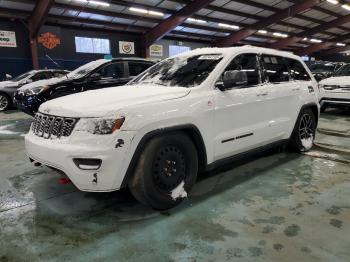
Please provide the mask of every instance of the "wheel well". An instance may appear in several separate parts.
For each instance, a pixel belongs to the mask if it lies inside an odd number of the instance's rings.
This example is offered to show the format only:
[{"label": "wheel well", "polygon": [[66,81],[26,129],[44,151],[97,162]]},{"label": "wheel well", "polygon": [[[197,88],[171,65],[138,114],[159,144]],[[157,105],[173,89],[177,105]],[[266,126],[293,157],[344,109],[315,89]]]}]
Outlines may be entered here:
[{"label": "wheel well", "polygon": [[174,132],[184,132],[193,142],[197,150],[198,156],[198,168],[199,172],[204,171],[207,165],[207,155],[205,145],[202,137],[200,132],[196,126],[192,125],[185,125],[183,126],[178,126],[167,128],[158,129],[150,132],[145,135],[144,136],[139,143],[130,162],[125,176],[122,183],[121,187],[125,187],[129,178],[133,173],[136,166],[138,160],[143,150],[148,142],[153,138],[157,136],[166,134]]},{"label": "wheel well", "polygon": [[311,109],[314,114],[314,115],[316,119],[316,123],[318,123],[319,113],[317,105],[313,104],[309,104],[311,105],[306,106]]}]

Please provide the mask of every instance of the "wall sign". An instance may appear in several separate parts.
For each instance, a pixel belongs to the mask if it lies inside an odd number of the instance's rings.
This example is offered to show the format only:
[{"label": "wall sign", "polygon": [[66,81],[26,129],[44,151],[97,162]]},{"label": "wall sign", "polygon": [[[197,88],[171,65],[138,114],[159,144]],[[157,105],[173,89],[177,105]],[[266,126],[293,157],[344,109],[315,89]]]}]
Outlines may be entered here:
[{"label": "wall sign", "polygon": [[134,42],[120,41],[119,42],[119,53],[122,54],[135,54],[135,51]]},{"label": "wall sign", "polygon": [[161,45],[151,45],[149,51],[150,49],[150,56],[162,57],[163,55],[163,46]]},{"label": "wall sign", "polygon": [[55,35],[55,34],[48,32],[41,34],[38,38],[38,43],[42,44],[45,48],[49,49],[53,49],[54,48],[61,43],[60,38]]},{"label": "wall sign", "polygon": [[16,48],[17,46],[16,40],[16,36],[14,31],[0,31],[0,47],[11,47]]}]

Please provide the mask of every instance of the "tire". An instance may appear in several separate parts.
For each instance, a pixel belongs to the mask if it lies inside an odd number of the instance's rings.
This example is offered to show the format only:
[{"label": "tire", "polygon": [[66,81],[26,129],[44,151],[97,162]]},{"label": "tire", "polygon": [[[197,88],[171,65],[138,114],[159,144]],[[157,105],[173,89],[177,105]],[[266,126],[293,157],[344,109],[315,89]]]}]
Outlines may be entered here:
[{"label": "tire", "polygon": [[316,118],[313,112],[310,108],[305,108],[300,112],[296,123],[290,140],[290,144],[292,148],[298,152],[304,152],[308,151],[312,148],[314,139],[315,139],[316,129]]},{"label": "tire", "polygon": [[129,189],[137,200],[142,203],[148,205],[157,210],[165,210],[176,206],[182,202],[184,196],[172,197],[172,192],[175,188],[179,188],[183,185],[186,194],[190,191],[196,181],[198,170],[198,157],[196,148],[190,138],[184,132],[175,132],[156,137],[149,141],[142,152],[138,161],[132,177],[128,181]]},{"label": "tire", "polygon": [[8,109],[11,105],[11,100],[9,96],[3,93],[0,93],[0,111],[4,111]]}]

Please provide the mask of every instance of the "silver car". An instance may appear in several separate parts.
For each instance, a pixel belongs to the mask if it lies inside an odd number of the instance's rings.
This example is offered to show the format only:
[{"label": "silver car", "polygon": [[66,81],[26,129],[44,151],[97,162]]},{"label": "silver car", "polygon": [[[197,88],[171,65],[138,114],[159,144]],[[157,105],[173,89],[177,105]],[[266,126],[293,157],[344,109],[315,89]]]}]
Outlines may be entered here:
[{"label": "silver car", "polygon": [[12,79],[5,81],[0,82],[0,111],[4,111],[13,105],[13,97],[16,90],[22,86],[26,84],[40,80],[53,78],[54,77],[60,77],[70,72],[65,70],[59,69],[48,69],[46,70],[32,70],[18,76]]}]

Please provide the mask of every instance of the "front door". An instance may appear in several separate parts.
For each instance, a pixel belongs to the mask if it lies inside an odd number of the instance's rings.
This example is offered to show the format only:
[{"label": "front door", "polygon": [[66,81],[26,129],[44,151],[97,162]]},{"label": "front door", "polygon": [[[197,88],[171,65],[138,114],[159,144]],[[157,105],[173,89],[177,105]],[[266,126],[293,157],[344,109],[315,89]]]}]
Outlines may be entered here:
[{"label": "front door", "polygon": [[267,105],[268,90],[267,86],[261,83],[260,71],[258,64],[258,56],[255,54],[241,54],[234,58],[223,73],[227,71],[237,70],[246,73],[247,79],[247,84],[243,86],[237,87],[223,91],[216,89],[214,128],[215,132],[214,144],[215,150],[215,160],[221,159],[227,157],[258,147],[265,144],[268,133],[269,112]]}]

